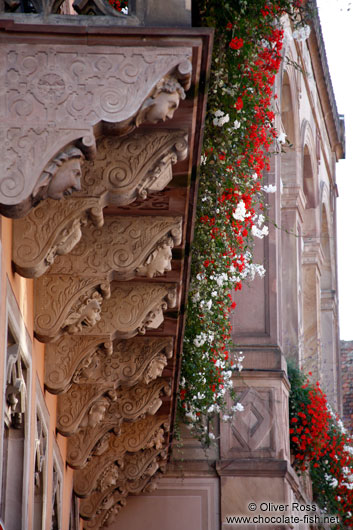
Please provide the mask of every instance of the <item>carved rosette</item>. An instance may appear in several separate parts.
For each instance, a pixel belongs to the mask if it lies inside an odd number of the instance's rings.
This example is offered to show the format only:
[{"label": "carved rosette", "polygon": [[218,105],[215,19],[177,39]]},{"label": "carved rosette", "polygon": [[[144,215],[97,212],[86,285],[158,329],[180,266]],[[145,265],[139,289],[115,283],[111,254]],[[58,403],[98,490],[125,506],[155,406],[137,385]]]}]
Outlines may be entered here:
[{"label": "carved rosette", "polygon": [[180,160],[184,160],[188,153],[188,137],[184,130],[164,130],[147,132],[136,132],[125,138],[118,138],[114,136],[105,137],[97,142],[97,155],[94,162],[85,161],[82,168],[82,196],[95,196],[100,197],[104,196],[107,203],[121,206],[129,204],[138,199],[146,199],[148,193],[163,190],[172,179],[172,165]]},{"label": "carved rosette", "polygon": [[121,428],[116,428],[116,421],[113,413],[108,409],[106,416],[102,422],[93,429],[81,429],[68,439],[67,452],[67,461],[70,466],[76,469],[84,467],[91,455],[99,456],[109,450],[110,446],[119,455],[123,455],[127,452],[134,452],[139,451],[145,447],[151,447],[162,448],[164,441],[164,435],[169,427],[168,416],[147,416],[132,423],[124,422],[121,424]]},{"label": "carved rosette", "polygon": [[65,200],[57,201],[50,199],[40,204],[23,219],[15,219],[13,225],[13,252],[12,257],[15,269],[22,276],[31,278],[41,276],[54,262],[56,256],[60,256],[71,252],[80,240],[82,235],[82,231],[89,218],[94,227],[101,227],[104,221],[103,217],[102,200],[95,198],[79,198],[71,197]]},{"label": "carved rosette", "polygon": [[34,282],[35,295],[34,307],[35,311],[34,328],[37,339],[43,342],[53,341],[64,333],[74,334],[84,333],[85,329],[93,328],[101,318],[101,308],[103,300],[110,298],[110,285],[106,278],[80,278],[67,275],[45,275]]},{"label": "carved rosette", "polygon": [[141,383],[130,388],[115,390],[113,386],[107,387],[101,384],[93,385],[74,385],[64,394],[58,395],[57,420],[57,428],[60,433],[66,436],[72,435],[79,429],[92,430],[98,425],[106,423],[110,425],[114,417],[115,429],[124,421],[134,421],[147,414],[154,415],[162,404],[160,394],[170,395],[171,389],[168,381],[160,378],[148,385]]},{"label": "carved rosette", "polygon": [[171,250],[174,245],[179,245],[182,238],[182,217],[130,217],[116,216],[112,218],[106,217],[104,227],[95,229],[90,223],[82,229],[82,238],[69,255],[58,256],[50,269],[50,274],[68,274],[93,277],[107,275],[114,275],[118,281],[131,279],[137,275],[151,277],[162,275],[171,268],[170,264],[172,255]]}]

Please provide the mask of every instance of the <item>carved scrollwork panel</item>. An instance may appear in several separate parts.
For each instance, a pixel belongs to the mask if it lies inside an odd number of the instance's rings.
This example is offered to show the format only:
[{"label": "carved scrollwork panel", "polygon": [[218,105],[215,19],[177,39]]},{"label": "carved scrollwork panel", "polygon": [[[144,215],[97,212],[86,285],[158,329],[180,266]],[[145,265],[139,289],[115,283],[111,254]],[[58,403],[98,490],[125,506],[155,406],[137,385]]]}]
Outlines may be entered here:
[{"label": "carved scrollwork panel", "polygon": [[94,162],[86,161],[82,168],[82,196],[92,195],[100,197],[106,193],[109,197],[109,203],[121,206],[126,205],[137,199],[146,199],[148,192],[162,191],[172,179],[172,165],[178,161],[186,158],[188,151],[188,137],[184,130],[164,130],[145,132],[136,132],[125,138],[121,138],[113,136],[107,136],[97,141],[97,155]]},{"label": "carved scrollwork panel", "polygon": [[168,381],[159,379],[148,385],[141,383],[130,388],[115,390],[112,384],[102,385],[103,384],[79,385],[74,384],[65,394],[58,395],[57,428],[60,433],[67,436],[73,434],[80,429],[93,429],[102,423],[115,421],[115,429],[124,421],[134,421],[146,414],[154,415],[160,407],[162,403],[160,396],[162,392],[166,395],[170,395],[171,388]]},{"label": "carved scrollwork panel", "polygon": [[13,260],[16,272],[26,277],[39,277],[54,263],[55,257],[69,253],[81,239],[83,227],[87,224],[89,218],[95,227],[103,226],[103,219],[102,200],[95,198],[78,198],[72,197],[64,201],[57,201],[50,199],[40,204],[23,219],[15,219],[13,225]]},{"label": "carved scrollwork panel", "polygon": [[91,462],[83,469],[74,471],[74,492],[80,497],[86,498],[95,491],[105,493],[113,486],[115,488],[119,487],[129,493],[135,493],[139,480],[146,477],[151,478],[158,470],[158,461],[166,459],[166,454],[165,449],[148,448],[134,453],[127,453],[122,457],[116,454],[110,454],[108,458],[101,456],[95,463],[95,467],[91,471],[90,477],[86,474]]},{"label": "carved scrollwork panel", "polygon": [[129,280],[137,275],[151,277],[163,275],[165,271],[171,270],[172,246],[180,244],[182,235],[182,217],[118,217],[106,217],[104,226],[96,229],[90,224],[82,228],[82,239],[68,255],[57,257],[50,270],[50,274],[68,274],[84,276],[95,276],[110,275],[114,272],[118,280]]},{"label": "carved scrollwork panel", "polygon": [[34,288],[35,296],[34,309],[35,313],[34,324],[35,335],[41,342],[49,342],[54,340],[64,333],[74,334],[81,333],[86,329],[94,327],[101,317],[101,308],[103,300],[110,297],[110,285],[106,278],[80,278],[67,275],[45,275],[40,278],[36,279]]},{"label": "carved scrollwork panel", "polygon": [[[123,456],[126,452],[127,446],[124,447],[124,441],[119,439],[121,437],[111,433],[109,438],[106,443],[105,451],[101,454],[97,455],[93,455],[84,468],[75,470],[74,475],[74,490],[77,495],[81,497],[86,497],[92,493],[98,486],[98,481],[102,471],[108,468],[117,461],[121,462],[124,461]],[[161,442],[161,436],[160,429],[157,427],[152,437],[143,449],[151,449],[155,447],[157,451],[161,450],[163,446]],[[138,435],[139,443],[135,443],[131,437],[128,445],[131,446],[131,441],[136,449],[141,446],[141,435]],[[133,423],[129,428],[137,427]],[[132,484],[129,488],[132,489]],[[145,439],[149,437],[144,437]]]},{"label": "carved scrollwork panel", "polygon": [[69,388],[74,374],[80,365],[82,370],[85,362],[90,364],[92,358],[99,349],[107,358],[112,352],[112,342],[104,342],[101,336],[85,336],[63,335],[56,342],[47,344],[45,352],[45,386],[50,392],[55,394],[63,392]]},{"label": "carved scrollwork panel", "polygon": [[174,284],[138,282],[133,283],[127,282],[113,282],[111,285],[111,297],[103,302],[102,307],[101,318],[93,328],[86,327],[82,331],[83,335],[99,334],[106,337],[111,337],[130,338],[138,334],[144,334],[147,329],[157,329],[163,321],[163,311],[176,306],[177,300],[177,289]]},{"label": "carved scrollwork panel", "polygon": [[77,144],[83,151],[85,146],[90,150],[94,126],[99,123],[114,124],[112,128],[115,134],[125,134],[144,122],[154,123],[171,117],[190,85],[191,73],[191,48],[147,46],[143,47],[102,46],[96,45],[93,50],[91,46],[78,43],[74,47],[70,44],[57,44],[53,45],[13,43],[3,42],[1,46],[1,75],[5,82],[0,108],[0,157],[2,161],[0,177],[0,211],[11,217],[17,217],[24,212],[11,211],[11,207],[21,205],[31,197],[48,162],[69,144]]},{"label": "carved scrollwork panel", "polygon": [[98,456],[106,452],[110,448],[118,454],[123,455],[127,452],[135,452],[140,450],[145,447],[152,447],[161,448],[164,442],[164,433],[169,429],[169,421],[167,416],[147,416],[132,423],[124,422],[117,427],[114,413],[108,410],[105,417],[101,423],[92,429],[81,429],[69,438],[67,448],[67,461],[70,466],[76,469],[83,468],[91,455]]}]

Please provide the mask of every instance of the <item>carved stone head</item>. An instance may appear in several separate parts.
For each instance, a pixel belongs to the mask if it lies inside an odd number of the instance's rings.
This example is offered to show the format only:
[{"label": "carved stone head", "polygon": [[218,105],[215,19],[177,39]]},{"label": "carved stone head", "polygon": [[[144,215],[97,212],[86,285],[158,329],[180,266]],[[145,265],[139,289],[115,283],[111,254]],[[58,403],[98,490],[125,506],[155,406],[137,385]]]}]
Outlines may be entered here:
[{"label": "carved stone head", "polygon": [[158,83],[150,97],[144,102],[136,118],[136,125],[138,126],[144,122],[156,124],[160,121],[165,121],[172,118],[176,109],[178,108],[181,99],[185,99],[185,91],[179,82],[173,76],[167,76]]},{"label": "carved stone head", "polygon": [[153,251],[148,257],[143,265],[139,266],[137,270],[137,275],[142,276],[146,276],[150,278],[163,275],[167,271],[171,271],[172,252],[173,242],[172,238],[168,238],[159,243]]},{"label": "carved stone head", "polygon": [[81,174],[81,162],[83,158],[82,152],[77,147],[71,147],[68,149],[60,153],[46,169],[45,172],[49,173],[51,178],[47,190],[47,197],[57,200],[61,199],[65,196],[71,195],[75,191],[81,191],[81,186],[80,182]]}]

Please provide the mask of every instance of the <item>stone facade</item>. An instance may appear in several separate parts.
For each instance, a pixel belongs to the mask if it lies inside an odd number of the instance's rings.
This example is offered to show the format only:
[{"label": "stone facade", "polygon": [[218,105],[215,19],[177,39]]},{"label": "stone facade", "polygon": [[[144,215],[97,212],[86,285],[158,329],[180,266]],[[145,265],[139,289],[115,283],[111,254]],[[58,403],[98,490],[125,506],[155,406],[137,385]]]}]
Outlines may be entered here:
[{"label": "stone facade", "polygon": [[353,433],[353,381],[352,377],[353,371],[353,341],[342,341],[340,343],[341,353],[342,375],[342,387],[343,409],[343,416],[342,416],[345,427],[349,430],[350,433]]}]

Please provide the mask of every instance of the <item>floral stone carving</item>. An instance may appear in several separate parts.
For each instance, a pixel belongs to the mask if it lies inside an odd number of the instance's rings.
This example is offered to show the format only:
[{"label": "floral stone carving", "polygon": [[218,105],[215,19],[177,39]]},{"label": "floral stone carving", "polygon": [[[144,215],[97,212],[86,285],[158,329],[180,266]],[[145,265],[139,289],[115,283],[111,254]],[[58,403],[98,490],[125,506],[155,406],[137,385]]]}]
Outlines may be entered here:
[{"label": "floral stone carving", "polygon": [[163,47],[147,45],[133,48],[120,46],[91,46],[80,43],[73,44],[31,44],[30,49],[26,43],[2,42],[0,69],[4,88],[0,108],[0,157],[2,161],[0,176],[0,212],[13,218],[24,214],[21,207],[35,195],[47,164],[69,145],[75,144],[87,156],[92,156],[94,149],[94,137],[93,128],[100,123],[115,124],[112,128],[115,134],[126,134],[144,121],[152,122],[171,117],[183,96],[183,90],[190,86],[191,72],[191,47]]},{"label": "floral stone carving", "polygon": [[121,456],[128,452],[134,452],[139,451],[145,447],[149,447],[154,446],[158,448],[162,447],[164,442],[164,434],[169,428],[169,420],[167,416],[149,415],[132,423],[124,422],[116,428],[116,423],[114,405],[106,413],[105,417],[100,424],[92,429],[88,428],[82,428],[68,439],[67,452],[67,461],[70,466],[76,469],[84,467],[91,455],[99,456],[109,450],[110,447]]},{"label": "floral stone carving", "polygon": [[159,379],[148,385],[141,383],[130,388],[116,390],[110,389],[101,384],[95,385],[74,385],[64,394],[58,395],[57,418],[57,428],[60,433],[66,436],[71,435],[79,429],[94,428],[103,421],[110,422],[113,416],[116,429],[124,421],[134,421],[145,414],[154,415],[162,404],[160,397],[161,391],[166,395],[170,395],[171,390],[169,382],[164,379]]},{"label": "floral stone carving", "polygon": [[114,274],[117,280],[128,280],[137,275],[151,277],[163,275],[165,271],[171,270],[172,249],[174,244],[179,245],[182,237],[182,217],[126,217],[120,216],[118,217],[106,217],[104,226],[96,229],[90,224],[82,229],[83,237],[69,255],[63,256],[58,256],[50,270],[50,274],[69,274],[83,276],[102,276]]}]

